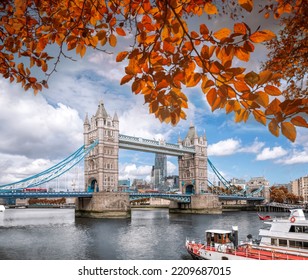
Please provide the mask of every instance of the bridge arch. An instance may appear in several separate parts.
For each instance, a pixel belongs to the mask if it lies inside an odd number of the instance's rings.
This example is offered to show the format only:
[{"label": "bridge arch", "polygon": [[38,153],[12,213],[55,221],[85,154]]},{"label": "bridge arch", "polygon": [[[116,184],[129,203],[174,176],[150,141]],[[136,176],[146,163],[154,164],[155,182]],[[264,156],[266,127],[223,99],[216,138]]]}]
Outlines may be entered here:
[{"label": "bridge arch", "polygon": [[97,179],[93,177],[91,177],[88,182],[88,192],[96,192],[100,191],[97,189],[99,188],[98,185]]},{"label": "bridge arch", "polygon": [[195,189],[194,185],[190,184],[189,184],[185,186],[185,190],[184,193],[187,194],[195,194]]}]

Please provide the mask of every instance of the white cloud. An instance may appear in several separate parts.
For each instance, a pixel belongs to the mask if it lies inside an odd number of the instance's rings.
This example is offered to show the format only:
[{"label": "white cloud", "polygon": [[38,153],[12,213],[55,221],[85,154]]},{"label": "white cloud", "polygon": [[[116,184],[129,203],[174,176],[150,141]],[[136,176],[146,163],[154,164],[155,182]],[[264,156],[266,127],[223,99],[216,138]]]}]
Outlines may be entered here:
[{"label": "white cloud", "polygon": [[220,141],[214,144],[212,144],[208,145],[208,155],[211,156],[219,156],[230,155],[235,153],[238,152],[238,151],[241,146],[241,144],[239,140],[236,140],[231,138],[229,139]]},{"label": "white cloud", "polygon": [[257,154],[256,160],[262,160],[275,159],[283,156],[287,154],[288,152],[286,150],[279,146],[276,147],[271,148],[267,148],[269,147],[263,149],[261,153],[258,156]]},{"label": "white cloud", "polygon": [[308,163],[308,151],[306,150],[301,151],[295,150],[293,150],[290,155],[289,157],[282,159],[277,161],[277,163],[281,163],[289,165],[293,164],[304,163]]},{"label": "white cloud", "polygon": [[177,166],[173,163],[171,161],[167,161],[167,171],[168,175],[175,175],[177,172],[178,166]]},{"label": "white cloud", "polygon": [[208,155],[211,156],[224,156],[239,153],[258,153],[265,144],[264,142],[259,142],[258,138],[255,138],[254,142],[251,144],[246,146],[242,146],[242,141],[236,139],[230,138],[225,140],[224,140],[217,142],[218,143],[208,145]]},{"label": "white cloud", "polygon": [[145,178],[151,175],[152,166],[148,165],[144,165],[138,166],[135,164],[127,163],[123,165],[120,164],[119,174],[119,178],[120,180],[124,179],[128,179],[132,180],[136,178]]},{"label": "white cloud", "polygon": [[0,152],[18,155],[24,155],[30,158],[58,158],[69,154],[82,145],[83,141],[82,128],[82,121],[79,116],[77,111],[60,103],[55,106],[51,106],[40,94],[36,96],[30,93],[22,95],[15,87],[8,87],[7,82],[0,80],[0,105],[1,109],[0,114],[0,129],[1,133],[0,142]]},{"label": "white cloud", "polygon": [[255,139],[252,145],[246,146],[239,149],[240,152],[251,153],[259,153],[262,148],[263,146],[264,148],[265,143],[263,142],[259,142],[258,138],[255,138]]}]

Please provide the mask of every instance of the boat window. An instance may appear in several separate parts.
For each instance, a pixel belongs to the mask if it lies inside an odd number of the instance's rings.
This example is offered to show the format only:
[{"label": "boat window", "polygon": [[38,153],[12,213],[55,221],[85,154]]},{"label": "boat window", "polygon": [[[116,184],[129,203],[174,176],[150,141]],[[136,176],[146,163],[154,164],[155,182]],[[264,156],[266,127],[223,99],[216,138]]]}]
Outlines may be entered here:
[{"label": "boat window", "polygon": [[271,241],[271,245],[273,245],[277,246],[277,239],[272,238]]},{"label": "boat window", "polygon": [[298,226],[292,225],[290,228],[289,232],[304,233],[308,233],[308,226]]},{"label": "boat window", "polygon": [[308,249],[308,242],[303,242],[303,248]]},{"label": "boat window", "polygon": [[279,239],[279,246],[283,246],[286,247],[287,245],[287,240],[281,239]]},{"label": "boat window", "polygon": [[302,248],[303,247],[303,243],[300,241],[291,241],[290,239],[289,244],[290,247],[298,248]]}]

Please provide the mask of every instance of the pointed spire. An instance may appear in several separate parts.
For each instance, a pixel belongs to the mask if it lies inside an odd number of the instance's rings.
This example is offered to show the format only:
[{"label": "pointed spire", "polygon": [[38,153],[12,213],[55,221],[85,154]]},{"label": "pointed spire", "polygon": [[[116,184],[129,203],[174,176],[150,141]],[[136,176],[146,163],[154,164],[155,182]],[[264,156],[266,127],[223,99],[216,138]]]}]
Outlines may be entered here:
[{"label": "pointed spire", "polygon": [[104,104],[102,100],[100,100],[97,111],[95,116],[98,117],[103,117],[104,119],[108,117],[108,115],[104,106]]},{"label": "pointed spire", "polygon": [[86,113],[85,120],[84,121],[84,125],[89,125],[88,113]]},{"label": "pointed spire", "polygon": [[119,122],[118,116],[116,112],[115,113],[113,119],[113,121],[115,121]]}]

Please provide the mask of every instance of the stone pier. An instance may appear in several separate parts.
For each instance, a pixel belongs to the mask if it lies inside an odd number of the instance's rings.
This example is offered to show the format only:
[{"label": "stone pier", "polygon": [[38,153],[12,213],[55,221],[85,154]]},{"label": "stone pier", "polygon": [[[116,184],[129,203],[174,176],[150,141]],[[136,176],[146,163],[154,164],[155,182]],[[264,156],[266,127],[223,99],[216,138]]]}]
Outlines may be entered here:
[{"label": "stone pier", "polygon": [[131,211],[129,199],[129,194],[125,193],[100,192],[99,192],[97,193],[93,193],[93,198],[78,198],[76,202],[76,206],[75,213],[76,217],[99,218],[129,218],[131,214]]},{"label": "stone pier", "polygon": [[191,203],[189,204],[180,203],[172,201],[170,203],[169,208],[169,212],[172,213],[178,213],[199,214],[221,214],[222,212],[222,207],[221,203],[220,203],[217,195],[211,194],[201,194],[197,195],[192,195],[191,198]]}]

